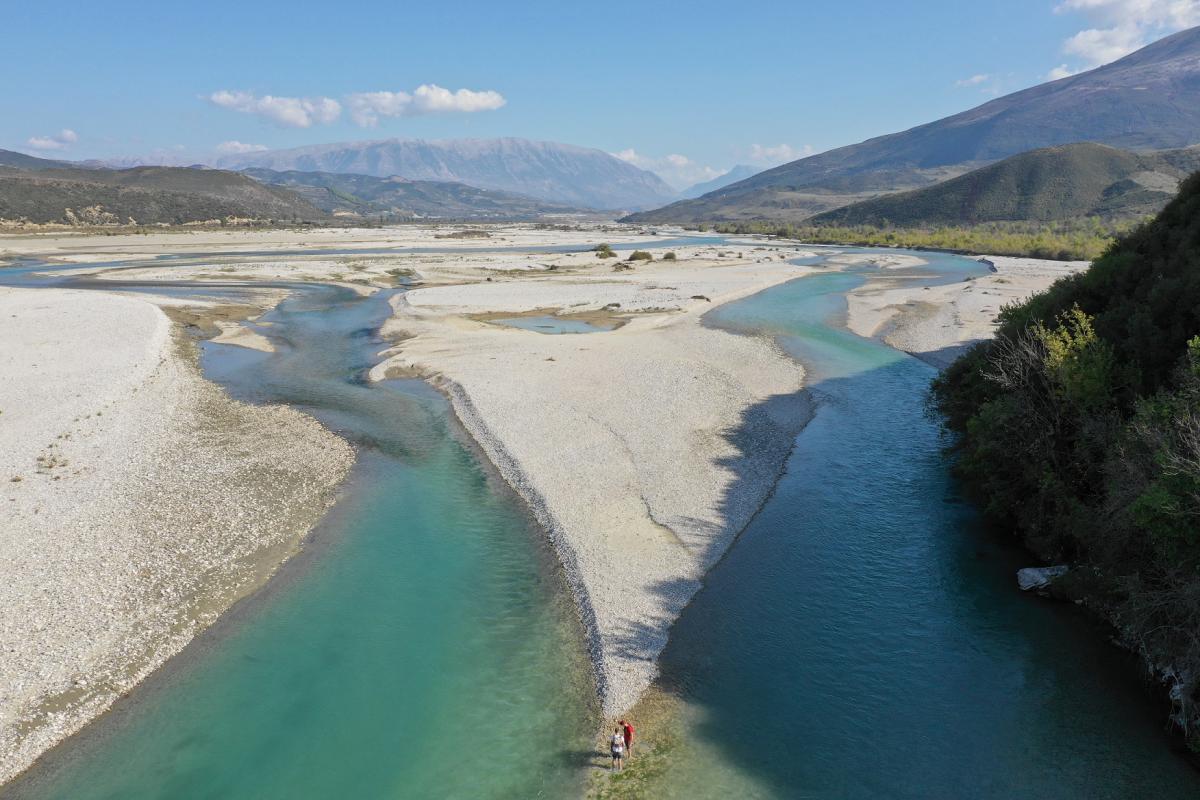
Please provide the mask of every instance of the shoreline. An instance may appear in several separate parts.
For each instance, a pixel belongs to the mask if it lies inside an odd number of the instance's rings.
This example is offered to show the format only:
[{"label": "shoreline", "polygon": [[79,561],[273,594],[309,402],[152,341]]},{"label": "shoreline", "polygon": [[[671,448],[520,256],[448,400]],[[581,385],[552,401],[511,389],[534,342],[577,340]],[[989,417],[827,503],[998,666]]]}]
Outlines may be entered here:
[{"label": "shoreline", "polygon": [[[79,392],[61,420],[11,396],[3,404],[17,434],[35,440],[64,425],[71,431],[54,437],[53,456],[38,461],[45,475],[7,483],[9,520],[0,529],[0,552],[21,547],[18,563],[37,558],[38,566],[31,576],[43,589],[28,591],[19,570],[5,588],[7,613],[0,611],[0,636],[12,639],[12,652],[0,720],[0,785],[24,773],[38,757],[100,716],[244,598],[256,592],[300,547],[333,503],[355,457],[352,448],[314,420],[291,408],[253,406],[236,401],[201,374],[195,343],[154,302],[106,292],[40,289],[0,289],[0,302],[20,314],[25,339],[9,339],[9,360],[39,354],[61,362],[53,390],[70,398],[73,386],[100,386]],[[149,329],[157,332],[144,345],[154,361],[131,371],[120,358],[89,363],[88,348],[104,347],[108,337],[91,336],[93,324],[136,339]],[[21,346],[42,317],[62,314],[60,338]],[[46,373],[17,371],[14,385],[48,388]],[[68,419],[79,404],[103,404],[102,413]],[[11,451],[8,468],[26,470],[27,453]],[[205,489],[202,475],[216,475],[228,492]],[[89,322],[71,323],[84,308]]]},{"label": "shoreline", "polygon": [[[541,398],[548,406],[531,427],[513,423],[512,415],[526,413],[498,401],[488,385],[503,379],[481,363],[482,372],[444,360],[446,348],[457,344],[440,338],[439,330],[478,341],[463,353],[469,360],[476,349],[499,345],[495,359],[534,358],[537,350],[537,363],[589,360],[600,372],[586,372],[585,383],[597,380],[618,357],[597,346],[603,340],[614,349],[651,346],[648,340],[624,338],[652,332],[657,344],[701,340],[740,352],[742,361],[789,365],[782,371],[802,375],[802,368],[767,337],[745,336],[700,324],[700,317],[710,309],[808,274],[808,269],[780,263],[758,277],[703,298],[687,300],[692,289],[677,289],[686,302],[672,311],[656,307],[657,314],[634,315],[618,330],[586,335],[547,335],[492,325],[469,319],[479,309],[468,299],[467,308],[453,309],[442,324],[434,298],[440,289],[470,296],[477,291],[492,291],[485,285],[444,286],[411,292],[395,301],[396,313],[385,328],[398,343],[372,372],[374,378],[418,374],[449,398],[457,420],[504,482],[522,499],[556,553],[582,623],[604,717],[619,713],[633,705],[657,673],[657,655],[665,643],[671,624],[699,587],[704,574],[727,550],[770,495],[781,476],[796,432],[811,419],[811,401],[799,379],[783,397],[768,391],[739,409],[740,424],[751,426],[752,436],[763,437],[762,419],[769,418],[788,429],[781,453],[756,454],[756,459],[720,499],[730,504],[703,534],[671,507],[659,511],[662,478],[657,478],[634,492],[642,523],[613,508],[624,503],[622,481],[620,465],[613,465],[618,480],[611,493],[596,495],[581,487],[602,476],[587,472],[589,445],[583,444],[578,459],[556,452],[559,447],[575,450],[579,440],[617,436],[612,445],[600,448],[607,454],[616,454],[641,439],[644,422],[606,415],[594,400],[571,393],[572,378],[560,377],[548,385],[529,373],[518,392]],[[601,521],[581,527],[578,511],[597,499],[625,521],[617,533]],[[654,611],[612,616],[614,589],[623,597],[622,606],[649,602]],[[618,565],[641,552],[647,560],[647,571],[662,578],[646,583],[639,573]],[[681,284],[690,267],[685,263],[654,275],[655,280]],[[544,281],[526,302],[539,304],[552,289]],[[607,305],[602,283],[584,308]],[[596,412],[615,429],[590,431]],[[567,441],[544,430],[566,425],[573,433]],[[566,494],[559,478],[564,471],[575,476]],[[704,469],[722,471],[722,459],[714,456]],[[645,626],[631,631],[621,619],[639,619]],[[579,303],[563,302],[564,312],[580,313]],[[576,358],[572,344],[595,355]],[[654,372],[655,358],[647,353],[646,371]],[[635,393],[640,379],[625,374]],[[679,566],[667,569],[663,558],[675,559]],[[666,551],[688,553],[680,562]],[[718,439],[734,434],[722,425]],[[567,284],[567,292],[577,292],[578,284]],[[483,409],[474,390],[483,392]],[[695,453],[681,451],[680,456],[695,458]],[[765,475],[763,461],[773,462]],[[704,268],[720,273],[719,265]],[[749,423],[743,414],[760,421]],[[504,313],[522,311],[514,306]]]}]

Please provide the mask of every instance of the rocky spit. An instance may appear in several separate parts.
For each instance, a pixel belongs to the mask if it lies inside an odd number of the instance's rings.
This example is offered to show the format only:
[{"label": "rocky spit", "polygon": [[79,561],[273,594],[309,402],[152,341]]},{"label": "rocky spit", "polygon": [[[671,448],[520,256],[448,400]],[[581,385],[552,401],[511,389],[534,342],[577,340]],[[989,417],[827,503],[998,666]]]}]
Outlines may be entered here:
[{"label": "rocky spit", "polygon": [[90,291],[0,289],[0,544],[0,783],[22,771],[41,753],[83,726],[175,653],[233,603],[262,584],[331,505],[355,458],[351,447],[310,418],[289,408],[238,403],[199,375],[193,344],[177,333],[159,308],[142,299]]},{"label": "rocky spit", "polygon": [[[616,272],[606,264],[552,276],[538,275],[418,289],[392,299],[396,313],[383,330],[399,342],[372,375],[419,374],[431,378],[450,398],[459,419],[503,477],[529,505],[555,546],[580,610],[605,716],[629,710],[653,680],[673,622],[701,585],[701,579],[751,519],[777,482],[797,433],[812,415],[800,365],[765,338],[734,334],[702,325],[701,317],[710,308],[805,274],[805,270],[783,262],[765,263],[744,259],[661,262]],[[472,318],[486,313],[553,313],[557,308],[571,314],[603,314],[618,308],[625,324],[613,331],[579,335],[547,335]]]}]

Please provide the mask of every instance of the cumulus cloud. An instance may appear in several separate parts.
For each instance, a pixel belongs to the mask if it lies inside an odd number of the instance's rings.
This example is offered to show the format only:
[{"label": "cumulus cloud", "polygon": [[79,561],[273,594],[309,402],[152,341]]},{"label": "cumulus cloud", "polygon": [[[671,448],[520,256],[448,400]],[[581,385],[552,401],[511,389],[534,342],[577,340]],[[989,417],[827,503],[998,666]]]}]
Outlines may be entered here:
[{"label": "cumulus cloud", "polygon": [[991,74],[977,74],[968,78],[962,79],[955,82],[955,87],[961,88],[974,87],[985,83],[991,78]]},{"label": "cumulus cloud", "polygon": [[683,189],[697,183],[709,180],[724,173],[710,166],[697,163],[685,155],[673,153],[660,157],[645,156],[630,148],[611,154],[615,157],[640,168],[656,173],[669,185],[676,189]]},{"label": "cumulus cloud", "polygon": [[1078,74],[1079,70],[1072,70],[1064,63],[1050,70],[1046,75],[1046,79],[1052,81],[1072,76],[1073,75]]},{"label": "cumulus cloud", "polygon": [[[1162,36],[1200,24],[1200,0],[1064,0],[1054,9],[1057,14],[1078,14],[1083,16],[1091,27],[1080,31],[1065,41],[1062,48],[1064,53],[1077,59],[1085,69],[1102,65],[1118,59]],[[1065,64],[1050,72],[1063,77],[1071,71]]]},{"label": "cumulus cloud", "polygon": [[70,129],[62,129],[58,134],[47,136],[33,136],[28,139],[26,143],[28,147],[38,150],[65,150],[69,145],[78,141],[78,136],[76,132]]},{"label": "cumulus cloud", "polygon": [[228,154],[241,154],[266,151],[268,149],[266,145],[245,143],[235,140],[231,140],[220,143],[216,147],[217,153]]},{"label": "cumulus cloud", "polygon": [[777,145],[763,145],[757,143],[750,145],[749,158],[754,164],[771,165],[776,165],[807,157],[814,154],[815,150],[812,146],[807,144],[797,148],[785,143]]},{"label": "cumulus cloud", "polygon": [[254,114],[283,127],[309,128],[314,124],[326,124],[335,121],[341,114],[341,105],[337,100],[327,97],[284,97],[269,95],[258,96],[252,93],[241,91],[219,90],[209,95],[208,100],[217,106],[242,113]]},{"label": "cumulus cloud", "polygon": [[470,113],[497,109],[505,105],[507,101],[500,93],[492,90],[477,91],[468,89],[452,91],[433,84],[426,84],[420,86],[411,93],[400,91],[384,91],[353,93],[345,98],[351,117],[356,124],[365,127],[372,127],[378,124],[381,117],[398,117],[440,113]]}]

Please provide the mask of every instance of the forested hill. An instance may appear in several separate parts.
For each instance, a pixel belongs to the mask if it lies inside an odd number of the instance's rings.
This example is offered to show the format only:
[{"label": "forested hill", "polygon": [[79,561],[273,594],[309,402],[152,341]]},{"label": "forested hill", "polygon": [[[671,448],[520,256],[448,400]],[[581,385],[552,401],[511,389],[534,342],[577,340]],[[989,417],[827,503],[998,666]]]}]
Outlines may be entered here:
[{"label": "forested hill", "polygon": [[1006,221],[1059,221],[1093,216],[1109,220],[1139,218],[1157,213],[1175,195],[1180,181],[1200,165],[1200,147],[1149,153],[1138,153],[1089,142],[1032,150],[926,188],[887,195],[827,212],[812,218],[811,224],[898,226],[959,225]]},{"label": "forested hill", "polygon": [[935,381],[933,399],[958,437],[957,470],[991,519],[1011,528],[1046,560],[1064,560],[1077,565],[1063,580],[1066,591],[1107,612],[1127,640],[1178,687],[1175,715],[1191,732],[1190,745],[1200,752],[1200,560],[1200,172],[1185,181],[1177,197],[1152,221],[1116,242],[1086,273],[1064,280],[1020,306],[1005,309],[997,338],[972,350]]}]

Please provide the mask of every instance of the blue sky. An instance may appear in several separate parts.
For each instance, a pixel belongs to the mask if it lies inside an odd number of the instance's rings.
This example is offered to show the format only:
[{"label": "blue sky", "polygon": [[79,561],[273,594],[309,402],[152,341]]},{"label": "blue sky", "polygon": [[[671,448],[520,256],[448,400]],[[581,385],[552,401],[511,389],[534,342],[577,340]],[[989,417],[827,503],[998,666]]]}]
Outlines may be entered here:
[{"label": "blue sky", "polygon": [[185,163],[225,150],[395,137],[435,138],[517,136],[597,147],[659,172],[678,186],[740,163],[770,164],[920,124],[1062,73],[1098,65],[1176,29],[1200,23],[1200,0],[1007,0],[1003,2],[840,0],[836,2],[520,2],[358,2],[312,6],[279,2],[134,3],[108,2],[14,3],[5,12],[5,56],[10,68],[0,120],[0,147],[58,157],[83,158],[162,154]]}]

